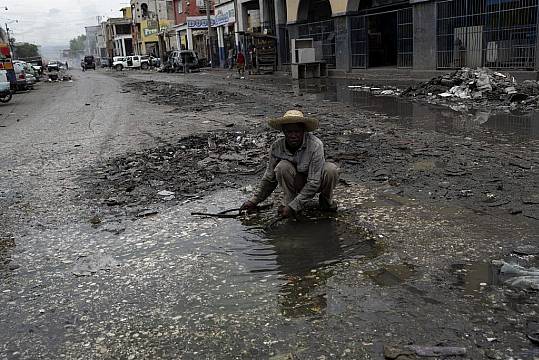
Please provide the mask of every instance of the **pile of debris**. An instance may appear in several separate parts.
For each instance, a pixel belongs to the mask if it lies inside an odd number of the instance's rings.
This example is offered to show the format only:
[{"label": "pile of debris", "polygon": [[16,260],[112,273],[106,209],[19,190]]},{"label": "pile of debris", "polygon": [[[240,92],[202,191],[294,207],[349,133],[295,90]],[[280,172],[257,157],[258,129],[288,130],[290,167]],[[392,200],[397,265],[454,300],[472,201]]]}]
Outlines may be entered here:
[{"label": "pile of debris", "polygon": [[49,82],[68,81],[72,80],[72,78],[70,74],[65,71],[65,70],[62,69],[58,71],[52,71],[48,72],[48,80]]},{"label": "pile of debris", "polygon": [[150,80],[151,81],[142,81],[125,84],[123,92],[128,92],[135,90],[143,95],[148,96],[150,101],[162,105],[167,105],[174,106],[177,111],[199,111],[210,110],[217,106],[222,107],[232,104],[245,103],[249,100],[237,93],[211,89],[202,88],[198,88],[188,84],[180,83],[169,83]]},{"label": "pile of debris", "polygon": [[463,68],[451,74],[436,77],[415,87],[410,87],[403,92],[402,96],[425,98],[439,102],[443,102],[468,101],[485,104],[489,104],[496,103],[500,105],[507,105],[513,107],[527,107],[531,110],[538,107],[539,93],[539,82],[535,81],[527,80],[519,84],[512,76],[485,68],[478,68],[474,70],[469,68]]},{"label": "pile of debris", "polygon": [[260,176],[265,168],[267,149],[275,137],[275,133],[253,131],[216,132],[186,137],[174,144],[167,144],[156,148],[125,155],[88,171],[99,176],[98,181],[90,180],[88,185],[92,197],[109,206],[133,206],[144,205],[162,201],[180,201],[200,196],[205,192],[227,187],[242,186],[246,176]]}]

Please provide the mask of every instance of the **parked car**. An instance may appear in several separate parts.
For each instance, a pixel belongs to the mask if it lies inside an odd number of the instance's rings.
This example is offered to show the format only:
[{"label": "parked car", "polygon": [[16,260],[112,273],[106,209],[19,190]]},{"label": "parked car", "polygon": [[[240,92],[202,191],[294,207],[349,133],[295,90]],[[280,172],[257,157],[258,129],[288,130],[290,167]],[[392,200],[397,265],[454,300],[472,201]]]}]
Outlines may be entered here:
[{"label": "parked car", "polygon": [[82,67],[86,70],[91,69],[95,70],[96,69],[96,65],[94,56],[90,55],[86,55],[88,56],[85,56],[82,62]]},{"label": "parked car", "polygon": [[6,70],[0,70],[0,102],[5,103],[9,102],[12,98],[11,84],[8,78],[7,74],[8,74]]},{"label": "parked car", "polygon": [[174,71],[179,72],[199,70],[200,66],[198,57],[196,53],[192,50],[177,50],[172,52],[169,56],[169,60],[171,67]]},{"label": "parked car", "polygon": [[61,63],[58,61],[50,61],[47,66],[47,70],[48,72],[55,71],[59,71],[60,69]]},{"label": "parked car", "polygon": [[148,69],[150,66],[150,61],[148,57],[144,57],[139,55],[135,55],[131,56],[119,57],[114,57],[112,66],[117,70],[120,71],[125,68],[135,68]]},{"label": "parked car", "polygon": [[38,75],[43,75],[43,60],[39,55],[38,57],[34,57],[19,59],[20,60],[29,63]]},{"label": "parked car", "polygon": [[22,91],[27,90],[32,89],[35,82],[35,77],[30,75],[31,74],[27,75],[25,69],[25,63],[18,61],[14,61],[13,64],[16,76],[17,81],[16,90]]},{"label": "parked car", "polygon": [[150,67],[159,67],[161,63],[161,59],[150,55],[143,55],[142,58],[143,61],[148,61]]},{"label": "parked car", "polygon": [[24,62],[23,63],[24,69],[27,75],[27,77],[34,78],[34,82],[37,82],[41,80],[41,77],[38,71],[36,71],[34,67],[31,63],[22,61]]},{"label": "parked car", "polygon": [[157,57],[150,57],[150,65],[156,67],[160,67],[161,65],[161,58]]}]

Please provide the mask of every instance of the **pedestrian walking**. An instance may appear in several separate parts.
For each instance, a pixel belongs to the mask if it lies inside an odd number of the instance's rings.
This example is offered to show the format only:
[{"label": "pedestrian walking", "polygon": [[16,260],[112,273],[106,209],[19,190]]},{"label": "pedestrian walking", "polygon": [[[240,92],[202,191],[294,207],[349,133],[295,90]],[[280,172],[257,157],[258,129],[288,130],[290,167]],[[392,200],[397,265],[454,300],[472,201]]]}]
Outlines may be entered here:
[{"label": "pedestrian walking", "polygon": [[234,65],[234,49],[229,49],[228,52],[228,67],[229,69],[233,69]]},{"label": "pedestrian walking", "polygon": [[239,75],[242,76],[244,75],[245,69],[245,57],[242,51],[240,50],[239,50],[237,55],[236,62],[238,70]]},{"label": "pedestrian walking", "polygon": [[257,192],[241,206],[241,210],[254,211],[257,205],[265,200],[279,185],[284,195],[282,205],[278,208],[278,213],[281,218],[291,218],[304,209],[306,204],[319,192],[319,207],[325,211],[337,211],[337,205],[333,198],[333,191],[338,181],[339,170],[336,164],[325,160],[323,142],[310,132],[319,127],[319,120],[305,116],[300,110],[288,110],[282,118],[269,120],[269,126],[283,132],[284,136],[273,143],[270,150],[270,155],[266,169],[261,181]]}]

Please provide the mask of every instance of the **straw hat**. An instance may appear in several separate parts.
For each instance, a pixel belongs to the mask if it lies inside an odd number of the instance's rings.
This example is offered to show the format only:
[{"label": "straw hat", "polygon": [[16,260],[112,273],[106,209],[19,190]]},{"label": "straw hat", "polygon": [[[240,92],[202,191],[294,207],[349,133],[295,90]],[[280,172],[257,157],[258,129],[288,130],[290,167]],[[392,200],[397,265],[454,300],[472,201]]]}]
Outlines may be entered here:
[{"label": "straw hat", "polygon": [[309,132],[313,131],[319,127],[319,121],[316,119],[304,116],[302,112],[298,110],[290,110],[285,113],[283,117],[274,119],[270,119],[268,123],[270,127],[271,127],[277,130],[282,130],[282,126],[286,124],[290,124],[303,123],[305,126],[305,131]]}]

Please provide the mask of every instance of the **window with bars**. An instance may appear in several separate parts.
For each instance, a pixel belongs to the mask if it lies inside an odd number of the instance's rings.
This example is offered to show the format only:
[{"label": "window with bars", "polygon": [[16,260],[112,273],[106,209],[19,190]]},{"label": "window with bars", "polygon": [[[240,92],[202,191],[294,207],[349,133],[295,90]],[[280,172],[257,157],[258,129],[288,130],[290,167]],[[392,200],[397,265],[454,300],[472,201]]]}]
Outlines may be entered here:
[{"label": "window with bars", "polygon": [[538,0],[452,0],[437,2],[437,67],[441,69],[448,68],[472,67],[485,66],[493,68],[534,69],[535,65],[535,50],[537,39],[537,22]]}]

